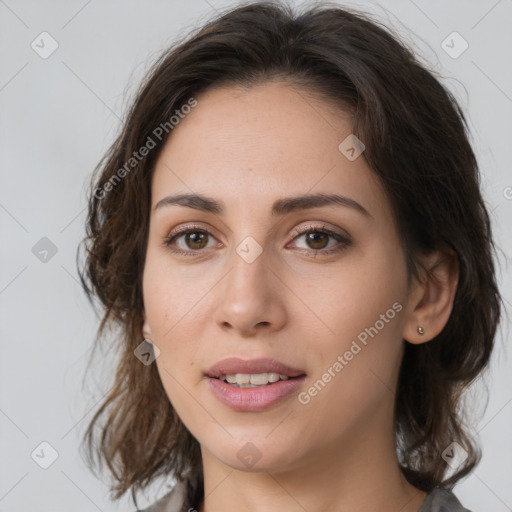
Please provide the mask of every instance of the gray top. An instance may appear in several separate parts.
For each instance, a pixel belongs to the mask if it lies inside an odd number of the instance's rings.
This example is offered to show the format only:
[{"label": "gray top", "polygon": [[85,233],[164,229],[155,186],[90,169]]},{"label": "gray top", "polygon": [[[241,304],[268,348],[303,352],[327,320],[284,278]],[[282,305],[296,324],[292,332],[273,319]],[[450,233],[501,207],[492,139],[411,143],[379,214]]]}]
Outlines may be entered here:
[{"label": "gray top", "polygon": [[[178,482],[172,490],[150,506],[142,510],[137,510],[137,512],[187,512],[193,508],[187,496],[187,481]],[[440,488],[435,488],[427,495],[418,512],[472,512],[463,507],[451,490]]]},{"label": "gray top", "polygon": [[418,512],[471,512],[471,511],[463,507],[451,490],[440,488],[436,488],[428,494],[425,499]]}]

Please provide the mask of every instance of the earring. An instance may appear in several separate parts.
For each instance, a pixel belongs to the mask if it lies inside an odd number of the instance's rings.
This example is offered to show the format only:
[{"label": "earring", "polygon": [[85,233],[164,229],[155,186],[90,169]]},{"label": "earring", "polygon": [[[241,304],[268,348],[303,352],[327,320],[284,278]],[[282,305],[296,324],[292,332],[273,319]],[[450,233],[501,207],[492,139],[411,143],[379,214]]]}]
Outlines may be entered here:
[{"label": "earring", "polygon": [[423,335],[425,332],[422,326],[418,326],[417,330],[420,335]]}]

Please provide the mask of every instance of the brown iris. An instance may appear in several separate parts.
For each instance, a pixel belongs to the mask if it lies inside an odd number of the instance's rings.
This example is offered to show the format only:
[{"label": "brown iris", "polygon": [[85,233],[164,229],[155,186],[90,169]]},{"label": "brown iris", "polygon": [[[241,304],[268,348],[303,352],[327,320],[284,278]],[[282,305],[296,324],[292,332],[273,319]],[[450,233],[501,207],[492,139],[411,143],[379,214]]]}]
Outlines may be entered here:
[{"label": "brown iris", "polygon": [[[307,233],[307,242],[309,246],[313,249],[318,250],[325,248],[328,243],[329,236],[324,233],[315,233]],[[317,245],[320,244],[320,246]]]}]

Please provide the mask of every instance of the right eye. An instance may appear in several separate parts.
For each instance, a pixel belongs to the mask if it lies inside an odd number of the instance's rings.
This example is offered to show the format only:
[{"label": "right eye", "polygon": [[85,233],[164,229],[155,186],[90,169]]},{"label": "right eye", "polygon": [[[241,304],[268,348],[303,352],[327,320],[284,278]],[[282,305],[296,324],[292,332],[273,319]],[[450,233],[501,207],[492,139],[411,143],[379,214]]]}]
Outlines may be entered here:
[{"label": "right eye", "polygon": [[[195,256],[204,249],[209,248],[208,245],[209,237],[213,238],[213,235],[208,231],[198,226],[185,226],[177,229],[164,239],[164,246],[168,247],[173,253],[189,256]],[[216,244],[210,245],[210,248],[220,245],[218,243]]]}]

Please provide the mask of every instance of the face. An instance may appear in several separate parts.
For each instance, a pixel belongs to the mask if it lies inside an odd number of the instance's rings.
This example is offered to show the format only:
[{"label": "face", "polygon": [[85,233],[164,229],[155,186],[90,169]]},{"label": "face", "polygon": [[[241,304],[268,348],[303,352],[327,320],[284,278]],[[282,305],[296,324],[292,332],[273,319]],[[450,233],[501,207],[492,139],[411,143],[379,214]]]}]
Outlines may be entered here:
[{"label": "face", "polygon": [[[282,83],[269,83],[248,89],[220,88],[197,97],[197,106],[175,127],[157,162],[152,183],[152,204],[146,262],[143,277],[145,333],[161,351],[156,363],[165,391],[182,421],[199,442],[204,455],[233,468],[248,469],[247,454],[258,457],[258,470],[285,470],[347,449],[364,436],[391,436],[393,392],[402,355],[402,338],[408,292],[405,260],[387,197],[364,159],[338,147],[351,133],[350,116],[338,108]],[[285,368],[271,365],[268,359],[288,367],[290,378],[256,388],[241,388],[212,377],[214,365],[234,356],[242,361],[231,367],[221,364],[217,373],[280,373]],[[339,196],[337,202],[285,200],[308,195]],[[176,202],[167,198],[185,194],[203,196],[213,203],[187,199]],[[259,366],[243,366],[254,359],[267,359]]]}]

